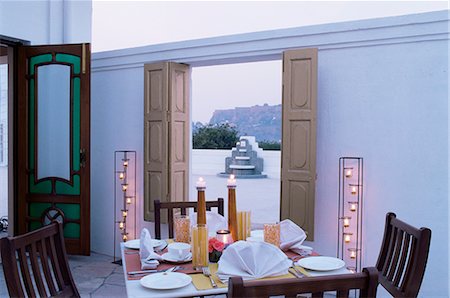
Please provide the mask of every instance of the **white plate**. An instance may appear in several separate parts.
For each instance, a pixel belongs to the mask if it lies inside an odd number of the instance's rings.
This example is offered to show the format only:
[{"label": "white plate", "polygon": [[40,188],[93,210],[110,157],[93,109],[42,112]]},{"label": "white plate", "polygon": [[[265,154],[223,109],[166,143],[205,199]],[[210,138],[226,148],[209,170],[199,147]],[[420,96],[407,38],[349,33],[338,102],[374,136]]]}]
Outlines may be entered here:
[{"label": "white plate", "polygon": [[[124,246],[129,249],[140,249],[140,239],[135,239],[125,242]],[[164,240],[155,239],[151,239],[152,247],[156,247],[160,246],[164,244]]]},{"label": "white plate", "polygon": [[178,258],[167,252],[167,253],[162,254],[161,256],[163,260],[168,262],[175,263],[183,263],[190,262],[192,259],[192,253],[189,253],[187,257],[183,260],[179,260]]},{"label": "white plate", "polygon": [[144,287],[152,289],[160,289],[158,290],[173,289],[180,288],[188,285],[192,282],[192,278],[188,275],[183,273],[175,272],[164,272],[162,273],[156,273],[148,275],[140,279],[140,284]]},{"label": "white plate", "polygon": [[313,257],[308,257],[300,259],[296,264],[302,267],[310,270],[321,271],[327,271],[336,270],[341,268],[345,266],[345,262],[342,260],[337,258],[324,256],[311,256]]}]

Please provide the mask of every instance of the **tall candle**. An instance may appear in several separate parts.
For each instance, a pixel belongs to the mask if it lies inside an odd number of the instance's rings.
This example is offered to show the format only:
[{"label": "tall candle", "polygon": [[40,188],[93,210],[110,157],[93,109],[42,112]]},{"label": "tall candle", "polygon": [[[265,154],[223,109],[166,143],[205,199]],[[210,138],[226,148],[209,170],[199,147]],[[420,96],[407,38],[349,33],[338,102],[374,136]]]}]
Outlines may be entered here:
[{"label": "tall candle", "polygon": [[228,228],[234,241],[238,241],[238,229],[237,231],[238,225],[237,220],[236,199],[236,195],[235,191],[236,185],[236,180],[234,179],[234,175],[230,175],[230,179],[228,179],[228,185],[227,183],[228,193]]},{"label": "tall candle", "polygon": [[206,225],[206,203],[205,196],[206,182],[202,179],[204,178],[200,177],[196,184],[197,186],[198,197],[197,216],[197,224],[200,225]]},{"label": "tall candle", "polygon": [[227,181],[227,186],[230,187],[234,187],[236,186],[236,182],[235,175],[231,174],[228,180]]}]

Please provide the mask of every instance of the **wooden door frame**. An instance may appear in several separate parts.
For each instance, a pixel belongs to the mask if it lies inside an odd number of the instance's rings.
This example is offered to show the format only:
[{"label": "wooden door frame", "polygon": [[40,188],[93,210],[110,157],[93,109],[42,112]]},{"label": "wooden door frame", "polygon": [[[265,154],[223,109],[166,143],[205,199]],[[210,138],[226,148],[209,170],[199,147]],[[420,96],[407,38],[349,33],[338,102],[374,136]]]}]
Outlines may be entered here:
[{"label": "wooden door frame", "polygon": [[[86,201],[75,201],[67,195],[67,203],[80,203],[80,216],[79,220],[80,232],[79,245],[75,246],[76,244],[74,240],[66,239],[66,250],[85,255],[90,255],[90,224],[91,220],[90,215],[90,83],[90,59],[85,59],[84,64],[81,62],[80,76],[84,74],[84,70],[87,70],[88,78],[80,86],[80,149],[86,149],[86,159],[84,162],[84,175],[80,175],[80,194],[80,198],[85,198]],[[25,76],[26,62],[24,58],[18,56],[24,51],[19,51],[19,46],[27,46],[30,44],[16,44],[15,47],[14,67],[15,71],[14,76],[14,157],[14,211],[15,218],[14,223],[14,235],[22,234],[28,230],[19,220],[27,217],[27,210],[20,204],[19,197],[27,193],[19,188],[19,179],[23,179],[24,173],[19,171],[19,169],[27,169],[26,160],[20,157],[26,156],[28,150],[25,146],[19,147],[19,142],[20,136],[24,135],[28,136],[28,128],[23,125],[19,125],[19,115],[27,115],[26,111],[27,107],[19,103],[19,98],[27,96],[25,88],[19,88],[19,78]],[[71,48],[67,50],[67,45],[40,45],[39,48],[53,52],[58,51],[58,46],[66,46],[65,52],[75,54],[78,52]],[[85,56],[90,58],[90,48],[87,44],[83,50]],[[34,51],[32,47],[27,51]],[[81,154],[79,153],[73,152],[73,154]]]},{"label": "wooden door frame", "polygon": [[[10,68],[12,72],[12,82],[9,82],[8,91],[8,116],[12,115],[12,117],[8,117],[8,131],[12,132],[12,143],[8,142],[8,160],[13,162],[12,163],[8,162],[8,167],[12,166],[12,170],[8,169],[8,184],[14,186],[8,188],[8,218],[9,222],[8,233],[11,235],[18,235],[18,225],[17,218],[18,205],[17,196],[18,192],[17,173],[18,156],[16,151],[18,139],[17,126],[18,116],[17,118],[18,90],[17,78],[18,60],[18,46],[30,45],[29,41],[8,36],[0,35],[0,44],[6,45],[12,49],[12,64]],[[9,214],[11,210],[13,214]]]}]

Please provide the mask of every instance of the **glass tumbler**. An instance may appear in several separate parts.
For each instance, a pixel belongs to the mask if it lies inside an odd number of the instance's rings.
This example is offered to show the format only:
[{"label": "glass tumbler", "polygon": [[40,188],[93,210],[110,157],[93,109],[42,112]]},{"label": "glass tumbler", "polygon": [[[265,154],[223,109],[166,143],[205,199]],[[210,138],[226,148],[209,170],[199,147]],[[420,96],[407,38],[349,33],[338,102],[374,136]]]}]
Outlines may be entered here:
[{"label": "glass tumbler", "polygon": [[174,223],[175,241],[178,242],[190,243],[190,219],[188,215],[175,215],[174,218]]},{"label": "glass tumbler", "polygon": [[273,223],[271,224],[264,224],[264,241],[268,243],[270,243],[278,247],[280,247],[280,224],[278,223]]}]

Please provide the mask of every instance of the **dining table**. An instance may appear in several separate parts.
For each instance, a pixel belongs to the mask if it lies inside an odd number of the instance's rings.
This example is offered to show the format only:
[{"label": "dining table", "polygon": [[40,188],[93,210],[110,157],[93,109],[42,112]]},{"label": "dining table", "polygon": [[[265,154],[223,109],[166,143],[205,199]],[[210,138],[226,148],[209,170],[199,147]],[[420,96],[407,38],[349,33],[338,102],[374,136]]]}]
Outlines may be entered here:
[{"label": "dining table", "polygon": [[[146,297],[159,298],[190,297],[216,295],[226,294],[229,291],[227,285],[220,282],[216,275],[215,280],[221,284],[217,288],[207,287],[198,290],[193,281],[185,286],[173,289],[154,289],[142,286],[139,279],[147,275],[132,276],[128,273],[132,270],[140,270],[139,266],[140,262],[139,257],[138,250],[133,251],[126,248],[123,242],[120,245],[123,269],[125,280],[125,284],[128,297]],[[310,277],[327,275],[352,273],[346,268],[344,267],[337,270],[329,271],[314,271],[302,269],[302,275]],[[195,272],[191,269],[188,273],[190,277],[198,283],[209,284],[209,278],[203,275],[201,271]],[[166,264],[162,263],[157,269],[164,268],[168,268],[173,265],[178,265],[186,267],[192,264]],[[210,263],[210,268],[213,274],[217,269],[217,263]],[[289,258],[297,259],[300,257],[294,253],[288,253],[287,254]],[[280,277],[282,278],[298,278],[291,272],[285,276]],[[149,273],[153,275],[158,273]],[[315,255],[319,254],[313,253]]]}]

